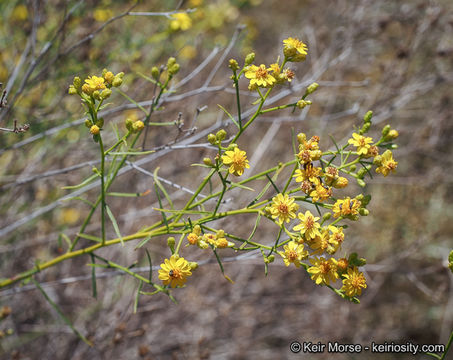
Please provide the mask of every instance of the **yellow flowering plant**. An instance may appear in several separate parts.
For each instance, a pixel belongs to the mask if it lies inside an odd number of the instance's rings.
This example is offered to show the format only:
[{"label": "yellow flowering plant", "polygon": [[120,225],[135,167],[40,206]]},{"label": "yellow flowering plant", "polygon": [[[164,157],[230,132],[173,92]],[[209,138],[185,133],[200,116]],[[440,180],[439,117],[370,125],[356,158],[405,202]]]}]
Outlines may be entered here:
[{"label": "yellow flowering plant", "polygon": [[[295,71],[286,67],[288,63],[302,62],[308,54],[308,46],[294,37],[283,40],[283,57],[270,65],[254,65],[255,53],[245,56],[242,67],[239,60],[231,59],[228,64],[231,70],[237,110],[231,112],[221,107],[235,131],[222,129],[207,136],[208,146],[212,154],[193,166],[201,166],[204,177],[183,206],[176,208],[159,180],[157,170],[153,173],[155,193],[160,206],[154,210],[161,214],[162,219],[152,224],[145,224],[140,230],[127,235],[123,234],[107,201],[107,196],[114,181],[130,157],[148,154],[153,151],[145,151],[146,138],[153,112],[158,111],[161,97],[170,90],[169,84],[180,68],[175,58],[170,58],[164,66],[152,68],[150,76],[144,75],[145,80],[152,82],[158,90],[148,110],[138,105],[145,115],[143,119],[126,118],[123,133],[117,132],[117,140],[108,146],[104,146],[103,133],[106,127],[99,113],[114,90],[136,104],[120,90],[124,74],[104,70],[101,76],[91,75],[83,81],[76,76],[68,92],[79,97],[85,110],[86,119],[85,124],[95,143],[99,145],[100,169],[93,168],[94,174],[84,181],[82,186],[100,178],[100,191],[78,233],[68,244],[66,252],[51,260],[37,264],[29,270],[0,281],[0,288],[33,278],[36,273],[76,257],[89,255],[93,269],[100,267],[114,268],[136,279],[138,283],[137,297],[162,293],[174,300],[172,289],[189,286],[198,265],[181,256],[186,248],[207,253],[213,253],[225,278],[231,280],[224,272],[221,254],[229,249],[239,252],[254,251],[262,255],[265,274],[277,256],[287,266],[293,265],[306,273],[316,285],[326,286],[343,298],[358,303],[358,297],[367,286],[364,274],[359,270],[367,261],[347,249],[347,221],[356,221],[369,214],[367,207],[371,199],[370,195],[359,193],[353,197],[341,193],[354,179],[361,188],[365,187],[367,178],[380,174],[386,176],[395,171],[398,164],[393,158],[394,140],[398,135],[397,131],[385,125],[378,141],[367,135],[371,128],[372,112],[366,112],[361,127],[353,131],[349,140],[344,144],[333,143],[332,149],[322,149],[320,136],[309,136],[302,132],[293,137],[293,147],[286,149],[292,160],[252,174],[246,150],[248,145],[241,137],[260,115],[287,109],[296,111],[312,104],[307,98],[317,90],[318,84],[312,82],[294,102],[272,107],[266,107],[270,94],[277,89],[289,84],[295,75]],[[162,258],[157,278],[152,272],[151,256],[147,253],[150,264],[148,277],[140,275],[126,267],[94,253],[101,248],[137,241],[137,249],[145,246],[150,240],[166,238],[169,254]],[[219,219],[246,215],[255,216],[255,223],[248,237],[239,236],[234,228],[219,229],[216,223]],[[251,185],[264,181],[264,185],[251,202],[243,206],[233,204],[227,210],[222,207],[225,194],[233,190],[254,191]],[[245,85],[256,97],[254,112],[246,117],[241,110],[241,89]],[[271,242],[253,238],[261,219],[267,219],[276,229]],[[94,218],[99,207],[101,228],[99,236],[85,234],[88,225]],[[108,240],[105,229],[109,220],[117,236]],[[187,20],[181,16],[173,16],[181,30]],[[217,190],[211,186],[214,179],[221,185]],[[136,147],[139,139],[143,140],[141,150]],[[95,243],[81,244],[81,238]],[[93,285],[97,280],[93,274]]]}]

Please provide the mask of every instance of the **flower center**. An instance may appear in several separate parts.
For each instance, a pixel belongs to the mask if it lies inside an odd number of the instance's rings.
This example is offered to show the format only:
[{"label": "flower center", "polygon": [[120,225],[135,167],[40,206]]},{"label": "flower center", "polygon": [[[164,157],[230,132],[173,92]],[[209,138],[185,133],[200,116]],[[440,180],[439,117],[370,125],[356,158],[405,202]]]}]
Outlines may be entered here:
[{"label": "flower center", "polygon": [[297,259],[297,252],[294,250],[290,250],[289,252],[288,250],[287,256],[290,261],[293,261]]},{"label": "flower center", "polygon": [[321,263],[319,267],[322,274],[328,274],[331,268],[330,264],[328,262],[325,262]]},{"label": "flower center", "polygon": [[313,228],[314,224],[314,219],[311,217],[307,217],[305,224],[307,229],[309,229]]},{"label": "flower center", "polygon": [[178,269],[174,268],[176,269],[171,269],[169,272],[169,277],[171,277],[173,279],[181,279],[182,277],[182,272]]},{"label": "flower center", "polygon": [[285,214],[289,213],[288,212],[288,207],[287,205],[282,203],[282,205],[281,203],[278,207],[279,212]]},{"label": "flower center", "polygon": [[268,74],[266,69],[261,67],[256,70],[256,78],[261,79],[266,79],[266,78]]}]

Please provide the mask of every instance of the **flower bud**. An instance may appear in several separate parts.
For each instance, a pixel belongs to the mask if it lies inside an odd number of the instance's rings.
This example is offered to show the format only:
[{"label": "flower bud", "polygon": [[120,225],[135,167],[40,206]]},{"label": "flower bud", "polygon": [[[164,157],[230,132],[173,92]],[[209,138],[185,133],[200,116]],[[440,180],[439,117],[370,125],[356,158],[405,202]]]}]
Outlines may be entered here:
[{"label": "flower bud", "polygon": [[369,210],[365,208],[360,208],[359,210],[359,214],[362,216],[368,216],[369,214]]},{"label": "flower bud", "polygon": [[216,134],[216,139],[219,141],[223,141],[226,137],[227,134],[225,130],[223,129],[219,130]]},{"label": "flower bud", "polygon": [[212,160],[208,157],[204,157],[206,158],[203,158],[203,163],[208,166],[212,166],[213,164]]},{"label": "flower bud", "polygon": [[235,143],[231,143],[228,147],[227,150],[230,151],[235,151],[233,150],[239,146]]},{"label": "flower bud", "polygon": [[233,71],[237,71],[239,69],[238,62],[234,59],[230,59],[229,62],[229,68],[233,70]]},{"label": "flower bud", "polygon": [[365,114],[363,119],[364,123],[370,123],[373,115],[373,111],[369,110],[371,111],[369,111]]},{"label": "flower bud", "polygon": [[99,118],[95,125],[99,127],[100,128],[102,128],[104,124],[104,118],[100,117],[102,118]]},{"label": "flower bud", "polygon": [[100,131],[100,128],[96,125],[92,125],[90,129],[90,133],[93,135],[99,135]]},{"label": "flower bud", "polygon": [[311,84],[307,87],[306,92],[307,94],[311,94],[316,91],[319,86],[319,84],[315,82]]},{"label": "flower bud", "polygon": [[193,231],[196,235],[200,235],[201,233],[201,229],[200,225],[196,224],[198,225],[196,225],[193,227]]},{"label": "flower bud", "polygon": [[299,100],[296,104],[296,106],[300,108],[301,109],[305,108],[307,105],[311,105],[312,103],[312,102],[308,100],[304,100],[303,99]]},{"label": "flower bud", "polygon": [[362,179],[358,178],[357,180],[357,184],[361,187],[365,187],[366,185],[365,181]]},{"label": "flower bud", "polygon": [[114,87],[118,87],[122,85],[123,82],[122,77],[123,76],[116,75],[113,80],[112,82],[112,86]]},{"label": "flower bud", "polygon": [[355,164],[354,164],[350,166],[349,169],[350,172],[354,172],[356,169],[357,168]]},{"label": "flower bud", "polygon": [[224,230],[221,229],[217,231],[216,236],[218,239],[221,238],[222,238],[226,235],[225,234]]},{"label": "flower bud", "polygon": [[306,135],[303,133],[299,133],[297,136],[298,143],[301,144],[305,143],[306,141]]},{"label": "flower bud", "polygon": [[369,195],[364,195],[362,199],[359,201],[361,201],[361,205],[364,207],[365,207],[370,203],[371,199],[371,195],[367,194]]},{"label": "flower bud", "polygon": [[95,99],[100,101],[101,99],[100,92],[97,90],[95,90],[92,94],[92,95]]},{"label": "flower bud", "polygon": [[398,131],[394,129],[391,129],[388,133],[386,137],[385,138],[386,141],[390,141],[396,139],[399,135]]},{"label": "flower bud", "polygon": [[142,121],[138,120],[139,121],[135,121],[132,126],[132,131],[133,133],[137,133],[144,129],[144,123]]},{"label": "flower bud", "polygon": [[198,244],[199,248],[204,249],[205,249],[209,248],[209,244],[204,240],[200,239],[202,240],[199,240]]},{"label": "flower bud", "polygon": [[167,62],[167,69],[171,68],[175,63],[176,65],[176,59],[174,57],[170,57]]},{"label": "flower bud", "polygon": [[79,90],[81,88],[82,84],[82,80],[78,77],[76,77],[78,76],[74,77],[73,81],[73,85],[75,89]]},{"label": "flower bud", "polygon": [[371,123],[370,122],[366,122],[362,127],[359,132],[362,135],[368,132],[371,126]]},{"label": "flower bud", "polygon": [[378,155],[374,157],[373,162],[374,165],[379,166],[382,164],[382,156],[380,155]]},{"label": "flower bud", "polygon": [[210,144],[214,145],[216,143],[217,139],[215,135],[211,133],[211,134],[208,135],[207,139]]},{"label": "flower bud", "polygon": [[326,212],[323,216],[322,219],[323,217],[323,221],[329,220],[330,219],[332,214],[330,212]]},{"label": "flower bud", "polygon": [[264,257],[264,262],[267,264],[272,263],[275,259],[275,257],[272,253],[271,255]]},{"label": "flower bud", "polygon": [[127,118],[125,121],[126,128],[130,131],[132,131],[132,125],[133,127],[134,120],[130,118]]},{"label": "flower bud", "polygon": [[367,169],[365,168],[361,168],[357,173],[357,175],[359,179],[363,179],[367,172]]},{"label": "flower bud", "polygon": [[191,271],[193,271],[197,269],[198,267],[198,263],[196,262],[189,262],[189,266]]},{"label": "flower bud", "polygon": [[333,186],[335,188],[345,188],[348,184],[348,179],[344,177],[339,177],[334,181]]},{"label": "flower bud", "polygon": [[72,85],[70,85],[68,90],[68,94],[70,95],[74,95],[78,93],[77,92],[76,88]]},{"label": "flower bud", "polygon": [[104,100],[108,98],[112,94],[112,90],[107,88],[103,90],[101,94],[101,98]]},{"label": "flower bud", "polygon": [[391,129],[390,125],[387,125],[383,128],[382,132],[382,136],[384,137],[389,133]]},{"label": "flower bud", "polygon": [[252,64],[255,59],[255,53],[253,52],[251,53],[249,53],[245,58],[245,65],[247,66],[251,64]]},{"label": "flower bud", "polygon": [[115,77],[113,73],[110,71],[106,71],[103,75],[104,78],[106,82],[110,85],[112,85],[112,83]]},{"label": "flower bud", "polygon": [[90,129],[93,124],[92,124],[91,120],[87,119],[86,119],[84,123],[86,127]]},{"label": "flower bud", "polygon": [[173,254],[174,250],[175,242],[175,238],[173,237],[169,237],[167,240],[167,244],[170,249],[172,252]]},{"label": "flower bud", "polygon": [[153,66],[151,70],[151,74],[152,76],[156,81],[159,77],[160,73],[159,69],[155,66]]},{"label": "flower bud", "polygon": [[171,66],[168,70],[168,73],[173,76],[174,75],[179,72],[180,68],[180,65],[176,63],[175,64]]}]

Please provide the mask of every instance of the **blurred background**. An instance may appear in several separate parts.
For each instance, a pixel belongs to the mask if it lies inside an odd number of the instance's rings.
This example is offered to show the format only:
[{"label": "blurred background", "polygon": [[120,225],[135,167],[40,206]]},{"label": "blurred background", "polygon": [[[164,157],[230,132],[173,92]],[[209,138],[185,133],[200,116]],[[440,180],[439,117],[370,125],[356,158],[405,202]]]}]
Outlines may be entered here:
[{"label": "blurred background", "polygon": [[[0,110],[0,128],[29,125],[25,133],[0,132],[0,277],[7,278],[61,254],[65,246],[61,233],[74,238],[90,208],[74,195],[93,200],[98,192],[89,186],[74,193],[61,187],[81,183],[96,165],[97,146],[86,131],[80,99],[66,94],[74,76],[99,75],[103,68],[126,74],[121,90],[134,100],[149,105],[154,89],[140,74],[150,76],[152,66],[165,65],[169,56],[175,56],[181,65],[174,87],[150,121],[165,122],[177,120],[180,112],[186,130],[196,127],[195,133],[179,138],[177,127],[152,127],[146,145],[157,153],[141,157],[119,177],[112,191],[143,192],[154,189],[151,175],[156,167],[177,207],[191,196],[180,186],[194,190],[207,169],[189,166],[216,152],[206,145],[206,135],[224,127],[231,135],[233,130],[217,103],[236,114],[235,97],[227,64],[234,57],[241,65],[246,54],[254,50],[257,64],[275,62],[281,54],[283,38],[298,37],[309,46],[307,61],[291,65],[297,76],[291,85],[273,93],[269,104],[281,105],[297,101],[312,81],[321,85],[311,98],[314,104],[299,112],[284,111],[261,117],[238,142],[250,157],[249,175],[292,159],[291,131],[320,136],[323,151],[334,147],[330,135],[343,144],[368,110],[374,110],[372,137],[379,138],[382,127],[388,123],[399,131],[396,175],[370,179],[364,191],[372,195],[369,215],[348,227],[342,252],[356,251],[369,262],[364,269],[369,284],[358,305],[343,300],[327,289],[315,285],[305,273],[276,259],[265,276],[261,254],[239,255],[230,250],[223,250],[225,272],[235,283],[224,280],[213,255],[192,248],[183,250],[185,258],[203,263],[190,279],[187,287],[173,292],[179,304],[162,295],[140,297],[136,315],[133,310],[137,281],[111,272],[98,279],[98,299],[92,298],[89,257],[71,260],[36,275],[49,296],[96,346],[90,347],[76,337],[33,285],[0,290],[0,306],[11,306],[12,314],[0,324],[0,330],[13,329],[13,334],[0,339],[0,357],[6,359],[297,359],[426,359],[424,354],[291,354],[288,346],[293,340],[368,344],[385,342],[429,344],[446,343],[453,328],[453,277],[446,267],[448,254],[453,246],[453,163],[451,155],[453,148],[453,3],[449,0],[416,1],[240,0],[141,1],[85,1],[0,1],[0,80],[7,91],[8,107]],[[139,198],[112,198],[109,203],[125,235],[160,220],[154,192]],[[114,93],[106,110],[105,142],[114,142],[113,123],[123,130],[126,117],[143,118],[143,113],[120,94]],[[124,265],[148,266],[144,249],[136,250],[134,243],[101,250],[98,254]],[[254,218],[236,217],[216,222],[216,228],[233,229],[239,235],[248,236],[254,227]],[[170,255],[164,237],[146,244],[155,265]],[[279,230],[273,223],[262,221],[255,237],[272,245]],[[229,193],[221,209],[231,209],[254,198],[242,190]],[[254,96],[243,81],[243,112],[253,108]],[[177,19],[167,13],[177,9],[196,9]],[[85,232],[98,235],[100,224],[94,220]],[[353,183],[346,193],[357,194],[361,189]],[[256,182],[251,186],[260,191],[265,182]],[[114,229],[108,227],[108,238],[116,237]],[[164,147],[176,140],[175,148]],[[160,13],[146,16],[140,12]]]}]

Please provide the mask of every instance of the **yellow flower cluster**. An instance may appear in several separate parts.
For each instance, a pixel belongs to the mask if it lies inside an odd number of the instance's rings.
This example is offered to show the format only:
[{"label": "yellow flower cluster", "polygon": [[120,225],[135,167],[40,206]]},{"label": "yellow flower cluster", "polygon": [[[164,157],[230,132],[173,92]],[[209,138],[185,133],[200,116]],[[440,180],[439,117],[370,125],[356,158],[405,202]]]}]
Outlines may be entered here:
[{"label": "yellow flower cluster", "polygon": [[201,234],[201,228],[199,225],[195,225],[192,231],[187,236],[188,245],[195,245],[202,249],[208,249],[209,247],[214,248],[222,248],[233,247],[234,243],[231,242],[226,239],[224,230],[218,230],[215,234],[211,233],[207,233]]}]

